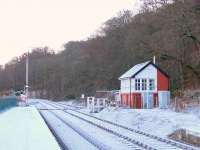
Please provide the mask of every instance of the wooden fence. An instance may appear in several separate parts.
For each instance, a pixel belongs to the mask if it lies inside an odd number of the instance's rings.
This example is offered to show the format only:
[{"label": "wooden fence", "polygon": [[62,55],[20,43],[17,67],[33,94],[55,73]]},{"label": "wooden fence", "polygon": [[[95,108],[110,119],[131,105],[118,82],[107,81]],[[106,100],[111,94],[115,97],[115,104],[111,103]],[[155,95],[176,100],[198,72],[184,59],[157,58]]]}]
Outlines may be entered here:
[{"label": "wooden fence", "polygon": [[199,106],[200,108],[200,97],[176,97],[170,102],[172,102],[171,105],[175,110],[177,112],[179,112],[190,107],[197,107]]}]

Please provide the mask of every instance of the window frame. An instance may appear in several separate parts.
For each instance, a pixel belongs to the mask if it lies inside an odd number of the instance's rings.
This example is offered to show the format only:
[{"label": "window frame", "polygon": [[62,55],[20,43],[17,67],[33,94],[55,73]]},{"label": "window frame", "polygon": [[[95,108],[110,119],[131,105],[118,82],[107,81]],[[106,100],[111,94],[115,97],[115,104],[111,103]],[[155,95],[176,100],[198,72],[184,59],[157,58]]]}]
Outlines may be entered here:
[{"label": "window frame", "polygon": [[155,79],[151,78],[150,80],[149,78],[149,90],[151,91],[155,90]]},{"label": "window frame", "polygon": [[142,91],[146,91],[147,89],[147,79],[144,78],[140,80],[142,81],[141,84],[141,89]]},{"label": "window frame", "polygon": [[135,89],[136,91],[140,91],[141,89],[141,79],[137,78],[136,80],[135,78]]}]

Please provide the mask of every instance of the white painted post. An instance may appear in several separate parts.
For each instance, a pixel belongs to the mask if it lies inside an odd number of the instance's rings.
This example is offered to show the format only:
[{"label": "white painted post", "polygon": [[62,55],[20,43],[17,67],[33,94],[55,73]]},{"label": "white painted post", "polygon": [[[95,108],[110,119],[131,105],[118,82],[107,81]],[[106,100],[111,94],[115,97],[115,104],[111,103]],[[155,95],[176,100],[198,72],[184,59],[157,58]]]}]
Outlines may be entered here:
[{"label": "white painted post", "polygon": [[92,101],[91,105],[92,103],[91,107],[92,113],[94,110],[94,99],[92,97],[91,101]]},{"label": "white painted post", "polygon": [[148,91],[146,95],[147,97],[147,107],[149,110],[149,97],[150,95]]},{"label": "white painted post", "polygon": [[97,98],[97,104],[96,109],[97,107],[97,112],[101,111],[100,110],[100,99]]},{"label": "white painted post", "polygon": [[156,64],[156,57],[154,55],[153,59],[153,63]]}]

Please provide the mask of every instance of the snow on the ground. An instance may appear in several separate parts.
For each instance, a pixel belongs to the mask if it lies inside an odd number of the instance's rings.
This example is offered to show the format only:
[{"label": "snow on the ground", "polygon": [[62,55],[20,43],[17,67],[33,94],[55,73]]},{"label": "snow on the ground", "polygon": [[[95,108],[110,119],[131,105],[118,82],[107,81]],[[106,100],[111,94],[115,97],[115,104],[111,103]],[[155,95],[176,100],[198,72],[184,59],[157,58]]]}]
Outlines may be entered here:
[{"label": "snow on the ground", "polygon": [[[57,111],[55,110],[54,112],[74,128],[82,134],[81,136],[83,136],[91,141],[97,145],[101,147],[105,147],[102,149],[108,149],[112,150],[121,149],[119,150],[126,149],[132,149],[127,146],[129,144],[124,144],[124,142],[122,139],[115,136],[99,128],[87,123],[87,122],[84,121],[71,116],[72,115],[67,114],[62,111],[58,110]],[[72,140],[71,143],[67,143],[73,147],[74,143],[75,144],[79,145],[79,141],[82,139],[83,140],[80,136],[76,141],[78,141],[78,144]],[[47,104],[48,108],[53,108],[53,107],[49,105],[49,107]],[[47,117],[49,117],[48,115]],[[67,135],[67,132],[66,133]]]},{"label": "snow on the ground", "polygon": [[98,143],[98,145],[102,145],[104,147],[108,147],[104,149],[116,150],[118,149],[120,150],[127,149],[125,150],[132,149],[127,146],[128,144],[123,143],[126,142],[120,138],[117,137],[99,128],[89,124],[84,121],[80,120],[69,115],[67,115],[60,111],[55,112],[60,116],[67,121],[71,120],[70,121],[72,125],[77,129],[82,131],[82,135],[83,134],[87,137],[89,137],[93,139],[94,143]]},{"label": "snow on the ground", "polygon": [[[80,149],[89,150],[97,150],[97,148],[91,144],[82,137],[71,128],[67,126],[61,121],[52,114],[46,111],[42,112],[42,113],[51,125],[52,127],[63,141],[64,141],[67,146],[69,150],[82,150]],[[76,141],[78,141],[78,145],[77,143]]]},{"label": "snow on the ground", "polygon": [[194,115],[198,117],[200,120],[200,107],[190,107],[185,110],[184,111],[185,113],[189,113]]},{"label": "snow on the ground", "polygon": [[[173,111],[169,109],[132,109],[118,108],[114,108],[110,107],[112,108],[106,108],[102,111],[98,113],[94,113],[90,114],[100,118],[118,123],[123,125],[126,126],[140,130],[162,137],[166,137],[170,134],[176,130],[181,128],[186,129],[193,131],[197,131],[200,132],[200,110],[197,109],[196,111],[188,111],[187,113],[183,112],[179,112],[179,113]],[[84,113],[89,113],[89,109],[82,109],[81,111],[86,112]]]},{"label": "snow on the ground", "polygon": [[0,113],[0,149],[3,150],[60,150],[59,146],[43,120],[40,115],[34,107],[16,107],[11,109],[10,109],[2,113]]},{"label": "snow on the ground", "polygon": [[[200,108],[198,107],[194,108],[194,107],[188,109],[183,112],[174,112],[173,110],[169,109],[157,109],[159,108],[153,109],[133,109],[119,108],[109,107],[98,113],[88,113],[91,111],[86,108],[84,109],[79,110],[81,111],[97,117],[112,121],[129,127],[144,131],[162,137],[166,137],[170,134],[174,132],[176,130],[181,128],[196,132],[200,132]],[[69,102],[61,102],[66,104],[75,106],[80,105],[76,102],[72,101],[67,101]]]}]

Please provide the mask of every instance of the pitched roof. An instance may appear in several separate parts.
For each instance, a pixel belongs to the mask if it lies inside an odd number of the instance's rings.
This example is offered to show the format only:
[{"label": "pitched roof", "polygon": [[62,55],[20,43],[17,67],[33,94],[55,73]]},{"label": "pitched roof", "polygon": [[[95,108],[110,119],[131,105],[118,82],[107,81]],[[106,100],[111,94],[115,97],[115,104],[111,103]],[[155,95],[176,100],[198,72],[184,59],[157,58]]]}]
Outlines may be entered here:
[{"label": "pitched roof", "polygon": [[120,79],[127,78],[131,78],[133,76],[144,67],[150,63],[150,61],[146,61],[148,62],[141,63],[134,66],[129,70],[123,74],[123,75],[118,78]]},{"label": "pitched roof", "polygon": [[123,74],[123,75],[119,77],[119,80],[126,78],[132,78],[142,71],[144,69],[151,64],[152,65],[167,77],[169,78],[168,74],[166,73],[160,68],[151,61],[146,61],[148,62],[141,63],[134,66],[129,70]]}]

